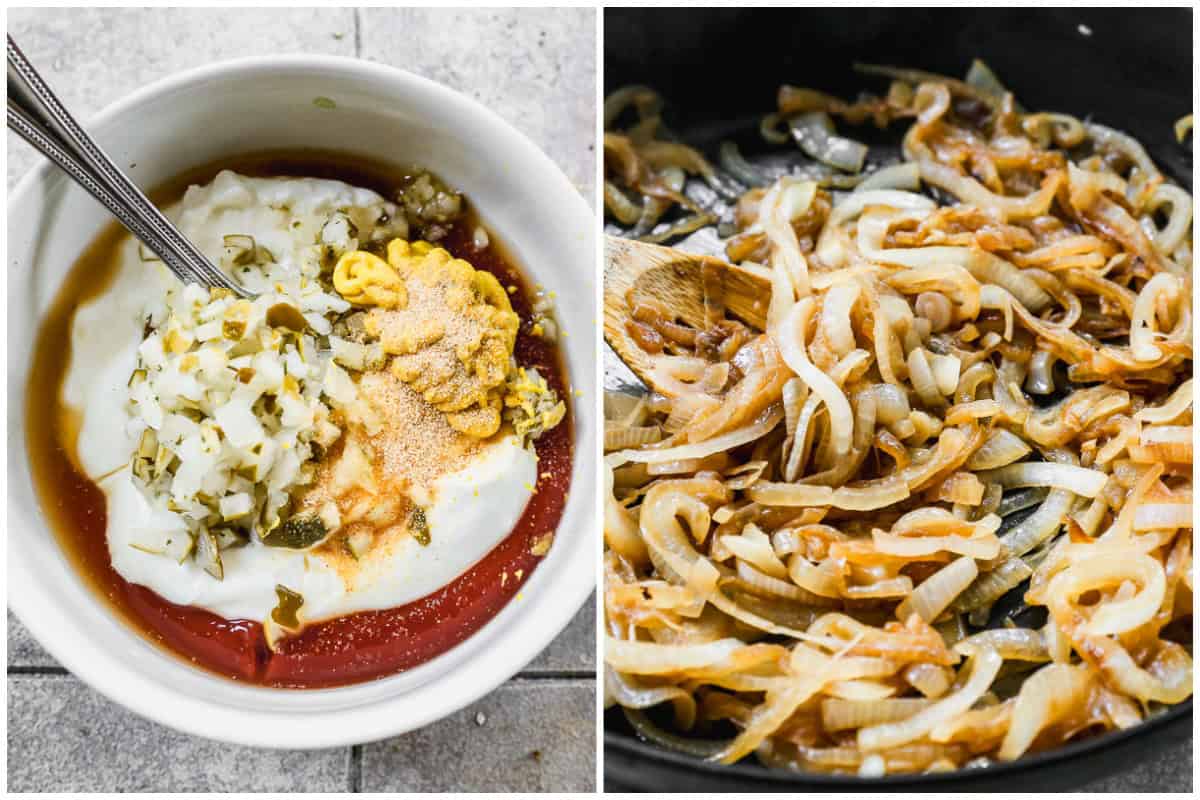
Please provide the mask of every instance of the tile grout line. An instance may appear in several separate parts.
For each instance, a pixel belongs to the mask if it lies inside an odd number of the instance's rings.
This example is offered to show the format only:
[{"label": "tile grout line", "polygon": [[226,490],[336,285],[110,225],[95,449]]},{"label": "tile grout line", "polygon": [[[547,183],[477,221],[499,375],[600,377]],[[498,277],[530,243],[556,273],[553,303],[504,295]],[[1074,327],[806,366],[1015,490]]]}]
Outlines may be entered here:
[{"label": "tile grout line", "polygon": [[352,793],[362,793],[362,775],[363,745],[352,745],[350,749],[349,778],[349,791]]},{"label": "tile grout line", "polygon": [[575,680],[596,680],[596,674],[594,670],[558,670],[556,671],[519,672],[509,680],[516,681]]},{"label": "tile grout line", "polygon": [[[549,680],[596,679],[596,674],[594,670],[555,670],[523,671],[515,674],[512,679],[529,680]],[[11,665],[7,668],[10,675],[37,674],[66,675],[71,673],[64,667],[56,665]]]},{"label": "tile grout line", "polygon": [[70,675],[69,671],[60,666],[19,666],[8,665],[7,670],[8,676],[36,675],[61,676],[66,676]]},{"label": "tile grout line", "polygon": [[[562,680],[566,681],[579,680],[596,680],[596,672],[589,670],[558,670],[554,671],[520,672],[513,676],[510,680],[522,682],[529,682]],[[36,675],[59,676],[69,676],[70,672],[66,668],[59,666],[16,665],[7,667],[9,676]]]},{"label": "tile grout line", "polygon": [[362,57],[361,12],[361,8],[355,7],[353,10],[354,36],[355,55],[358,59]]}]

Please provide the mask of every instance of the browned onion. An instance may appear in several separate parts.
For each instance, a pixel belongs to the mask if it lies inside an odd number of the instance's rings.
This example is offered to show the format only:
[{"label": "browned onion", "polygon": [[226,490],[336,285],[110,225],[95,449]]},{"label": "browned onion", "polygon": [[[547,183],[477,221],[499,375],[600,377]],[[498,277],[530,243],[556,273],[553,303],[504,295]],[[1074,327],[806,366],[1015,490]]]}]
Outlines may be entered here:
[{"label": "browned onion", "polygon": [[[615,403],[606,439],[605,626],[609,634],[606,694],[652,742],[726,763],[753,755],[770,767],[871,775],[955,769],[1053,747],[1101,730],[1138,724],[1148,704],[1176,704],[1191,696],[1192,658],[1180,635],[1190,628],[1192,577],[1191,195],[1165,178],[1139,143],[1124,134],[1068,115],[1026,111],[980,61],[962,81],[912,70],[869,68],[893,82],[884,95],[850,101],[787,85],[761,127],[768,142],[786,146],[790,130],[817,163],[774,181],[726,142],[718,172],[701,153],[669,138],[660,124],[658,96],[636,87],[614,97],[605,124],[637,116],[631,128],[605,135],[605,207],[636,235],[683,233],[723,207],[699,208],[687,180],[703,181],[733,208],[714,245],[740,264],[734,271],[705,267],[696,287],[686,287],[686,269],[653,271],[635,279],[704,303],[689,324],[637,286],[607,312],[650,358],[651,401]],[[910,120],[901,163],[872,172],[845,125]],[[692,725],[731,722],[738,735],[721,743],[688,738]],[[638,709],[670,703],[675,721],[649,722]],[[727,173],[751,188],[733,204]]]}]

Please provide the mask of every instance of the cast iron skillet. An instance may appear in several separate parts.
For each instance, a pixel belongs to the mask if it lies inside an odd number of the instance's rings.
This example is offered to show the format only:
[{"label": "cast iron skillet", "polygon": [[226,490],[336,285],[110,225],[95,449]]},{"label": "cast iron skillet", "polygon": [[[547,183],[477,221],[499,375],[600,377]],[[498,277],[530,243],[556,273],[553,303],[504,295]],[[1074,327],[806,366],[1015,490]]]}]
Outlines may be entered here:
[{"label": "cast iron skillet", "polygon": [[[897,65],[962,77],[973,58],[983,58],[1026,108],[1067,112],[1125,130],[1139,139],[1162,169],[1187,188],[1192,189],[1191,139],[1182,147],[1175,142],[1172,123],[1192,109],[1190,9],[800,9],[778,10],[714,9],[606,9],[604,19],[606,91],[638,82],[655,87],[668,102],[667,122],[678,136],[712,155],[719,140],[733,138],[748,153],[764,149],[756,130],[759,117],[775,107],[775,92],[782,82],[821,89],[851,99],[864,89],[882,93],[887,83],[857,75],[850,67],[856,61]],[[1191,699],[1142,724],[1005,764],[936,775],[896,776],[878,779],[771,771],[749,760],[730,766],[714,765],[637,740],[617,708],[605,715],[605,787],[607,791],[971,791],[1072,789],[1127,767],[1147,754],[1191,736]],[[847,133],[870,142],[866,127]]]}]

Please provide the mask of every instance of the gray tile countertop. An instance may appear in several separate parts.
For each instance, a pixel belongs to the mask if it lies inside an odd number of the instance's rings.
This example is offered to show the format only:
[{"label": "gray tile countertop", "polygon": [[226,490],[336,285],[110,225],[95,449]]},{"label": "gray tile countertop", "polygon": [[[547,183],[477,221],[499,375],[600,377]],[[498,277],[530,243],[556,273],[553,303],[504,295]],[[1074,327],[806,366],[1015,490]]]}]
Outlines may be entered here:
[{"label": "gray tile countertop", "polygon": [[[430,791],[442,790],[537,791],[592,791],[595,785],[594,682],[594,608],[590,601],[569,626],[527,669],[491,694],[446,720],[405,736],[356,747],[307,752],[283,752],[230,746],[181,734],[142,719],[101,697],[57,665],[13,616],[8,615],[8,790],[13,791]],[[10,9],[7,29],[67,105],[83,119],[138,87],[180,70],[240,55],[297,52],[356,56],[412,70],[479,99],[541,145],[591,202],[594,184],[595,66],[595,13],[586,9],[491,9],[469,10],[302,8],[243,9],[70,9]],[[9,188],[39,160],[30,148],[9,133],[7,181]]]}]

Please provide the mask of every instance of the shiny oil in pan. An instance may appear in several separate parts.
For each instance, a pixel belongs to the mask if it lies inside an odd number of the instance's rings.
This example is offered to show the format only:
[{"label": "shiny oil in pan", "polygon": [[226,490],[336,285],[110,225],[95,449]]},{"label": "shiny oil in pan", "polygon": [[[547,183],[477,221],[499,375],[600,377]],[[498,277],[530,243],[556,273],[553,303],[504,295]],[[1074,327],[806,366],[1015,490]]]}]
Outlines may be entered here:
[{"label": "shiny oil in pan", "polygon": [[[79,420],[58,401],[70,359],[70,330],[75,310],[105,290],[118,268],[118,245],[126,233],[114,222],[89,245],[70,271],[39,328],[27,391],[27,446],[35,488],[50,525],[72,565],[115,612],[149,640],[200,667],[238,681],[284,688],[330,687],[383,677],[423,663],[460,643],[490,620],[518,591],[542,558],[532,553],[534,543],[558,527],[569,487],[572,458],[572,421],[570,416],[536,442],[539,476],[536,490],[511,533],[479,562],[442,589],[409,604],[388,610],[361,612],[310,626],[269,651],[259,621],[224,619],[202,609],[171,604],[144,587],[125,581],[111,566],[107,545],[105,495],[78,467],[75,451]],[[176,202],[190,184],[206,184],[223,168],[256,177],[300,176],[335,179],[391,197],[408,170],[326,151],[276,151],[225,160],[188,171],[150,193],[159,207]],[[570,390],[557,349],[527,330],[533,291],[491,231],[488,246],[479,251],[473,241],[478,219],[469,211],[439,244],[451,252],[496,275],[501,284],[518,286],[510,301],[522,320],[514,352],[519,364],[536,368],[565,401]]]}]

